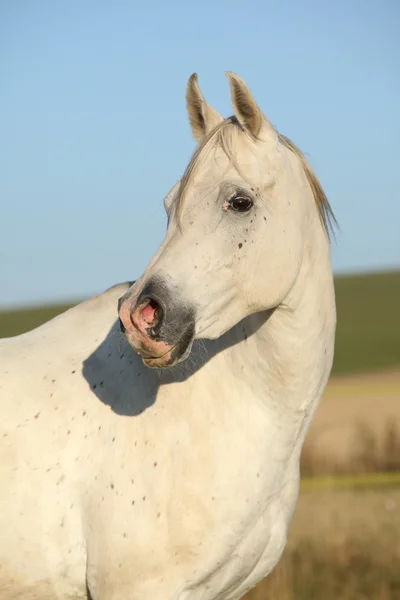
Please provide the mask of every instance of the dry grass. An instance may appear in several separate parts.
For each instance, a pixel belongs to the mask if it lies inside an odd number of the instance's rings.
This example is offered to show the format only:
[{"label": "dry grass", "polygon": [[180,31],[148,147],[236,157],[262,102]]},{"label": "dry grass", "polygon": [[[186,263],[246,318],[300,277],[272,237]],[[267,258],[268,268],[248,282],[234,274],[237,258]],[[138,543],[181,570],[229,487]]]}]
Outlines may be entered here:
[{"label": "dry grass", "polygon": [[400,600],[400,490],[396,489],[370,491],[302,492],[290,533],[288,545],[282,560],[273,573],[246,596],[247,600]]},{"label": "dry grass", "polygon": [[358,376],[335,377],[330,382],[315,416],[304,446],[301,463],[303,475],[314,475],[344,473],[359,473],[400,470],[400,370],[389,373],[373,374]]},{"label": "dry grass", "polygon": [[301,544],[288,552],[273,574],[246,596],[246,600],[400,600],[400,562],[388,554],[376,556],[371,549],[366,550],[363,544],[350,540],[339,549],[323,549],[307,544]]},{"label": "dry grass", "polygon": [[396,421],[388,420],[383,431],[379,434],[372,427],[361,422],[354,426],[353,440],[345,460],[334,455],[334,446],[329,454],[323,454],[319,453],[312,441],[307,441],[303,449],[301,460],[301,471],[303,476],[342,474],[356,474],[381,472],[400,471],[400,425]]}]

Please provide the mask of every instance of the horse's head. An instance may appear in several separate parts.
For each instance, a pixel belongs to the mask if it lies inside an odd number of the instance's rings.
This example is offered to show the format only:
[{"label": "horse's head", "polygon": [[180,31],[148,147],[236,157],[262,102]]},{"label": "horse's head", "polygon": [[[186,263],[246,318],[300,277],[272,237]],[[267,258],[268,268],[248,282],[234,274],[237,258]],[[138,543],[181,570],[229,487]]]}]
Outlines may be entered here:
[{"label": "horse's head", "polygon": [[228,73],[235,116],[225,120],[209,105],[201,94],[195,73],[189,80],[187,88],[187,105],[192,131],[199,144],[182,178],[166,196],[165,206],[168,217],[168,228],[165,239],[143,275],[120,301],[119,314],[122,328],[127,338],[149,367],[168,367],[188,357],[194,338],[216,339],[250,314],[275,308],[284,302],[297,278],[307,246],[310,242],[310,227],[325,225],[330,215],[330,208],[317,180],[300,152],[289,140],[278,134],[258,106],[244,81],[233,73]]}]

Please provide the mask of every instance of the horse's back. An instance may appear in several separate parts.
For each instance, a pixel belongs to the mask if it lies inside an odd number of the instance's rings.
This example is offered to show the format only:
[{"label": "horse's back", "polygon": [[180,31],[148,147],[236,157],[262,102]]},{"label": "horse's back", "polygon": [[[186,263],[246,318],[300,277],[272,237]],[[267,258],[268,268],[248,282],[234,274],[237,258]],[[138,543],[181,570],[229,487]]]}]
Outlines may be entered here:
[{"label": "horse's back", "polygon": [[54,394],[60,393],[60,385],[68,378],[67,392],[71,392],[71,385],[69,381],[71,374],[82,374],[82,365],[85,360],[109,334],[117,319],[117,300],[129,287],[128,282],[114,286],[103,293],[76,306],[29,332],[12,338],[0,339],[0,408],[2,416],[0,428],[8,425],[12,431],[25,427],[30,419],[32,410],[45,408]]},{"label": "horse's back", "polygon": [[129,286],[123,283],[73,308],[49,322],[28,333],[12,338],[0,340],[0,473],[0,587],[2,599],[28,598],[33,600],[60,597],[86,597],[85,576],[86,561],[77,475],[79,455],[84,424],[77,425],[75,438],[71,433],[71,423],[76,417],[80,401],[85,401],[87,385],[82,376],[82,363],[109,332],[117,317],[117,300]]}]

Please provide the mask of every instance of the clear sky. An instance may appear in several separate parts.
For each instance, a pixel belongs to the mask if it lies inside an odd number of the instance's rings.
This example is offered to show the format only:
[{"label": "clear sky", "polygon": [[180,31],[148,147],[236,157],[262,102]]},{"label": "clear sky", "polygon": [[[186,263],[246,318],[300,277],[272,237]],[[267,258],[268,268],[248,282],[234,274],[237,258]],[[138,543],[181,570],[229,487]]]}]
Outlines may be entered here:
[{"label": "clear sky", "polygon": [[8,306],[84,297],[140,275],[165,233],[162,198],[181,175],[194,148],[185,111],[185,85],[190,74],[196,70],[204,95],[226,117],[232,113],[225,70],[233,70],[244,78],[269,119],[306,152],[329,197],[342,229],[332,250],[335,273],[400,266],[400,2],[396,0],[313,0],[183,1],[17,0],[0,3],[0,305]]}]

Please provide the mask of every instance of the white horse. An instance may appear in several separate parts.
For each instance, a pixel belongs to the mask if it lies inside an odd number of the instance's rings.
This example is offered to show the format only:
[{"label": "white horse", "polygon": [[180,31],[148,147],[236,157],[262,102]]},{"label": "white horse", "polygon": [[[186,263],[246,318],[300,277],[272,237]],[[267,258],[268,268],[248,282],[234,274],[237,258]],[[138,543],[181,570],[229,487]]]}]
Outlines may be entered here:
[{"label": "white horse", "polygon": [[[199,145],[184,175],[165,199],[169,222],[166,237],[144,274],[134,285],[121,284],[78,306],[29,333],[0,342],[1,447],[0,454],[0,600],[34,600],[88,598],[95,600],[195,600],[238,599],[273,569],[282,554],[298,495],[300,454],[304,439],[329,375],[333,358],[336,317],[328,228],[332,214],[325,194],[302,154],[288,139],[277,133],[261,111],[243,80],[228,72],[235,116],[224,120],[202,97],[195,74],[188,81],[187,102],[192,131]],[[186,360],[180,367],[164,369]]]}]

